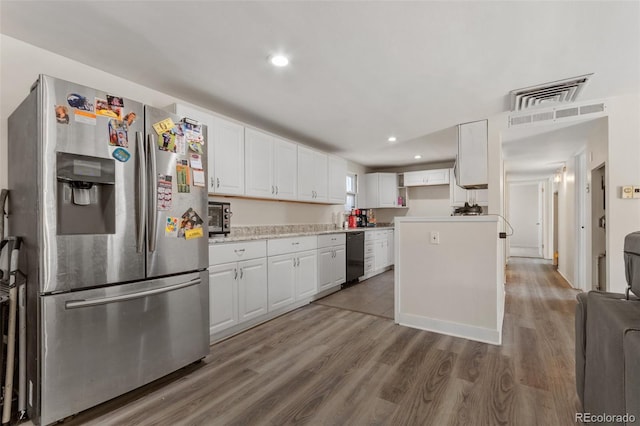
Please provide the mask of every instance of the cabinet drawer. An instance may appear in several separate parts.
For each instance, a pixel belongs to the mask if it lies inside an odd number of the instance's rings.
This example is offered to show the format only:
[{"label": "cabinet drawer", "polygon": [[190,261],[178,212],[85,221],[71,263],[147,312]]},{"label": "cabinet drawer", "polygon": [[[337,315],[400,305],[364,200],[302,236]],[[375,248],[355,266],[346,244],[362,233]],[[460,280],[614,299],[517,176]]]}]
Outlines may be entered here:
[{"label": "cabinet drawer", "polygon": [[258,258],[261,257],[266,257],[267,251],[267,247],[266,240],[260,240],[258,241],[243,242],[222,244],[216,244],[209,246],[209,265],[216,265],[230,262],[234,262]]},{"label": "cabinet drawer", "polygon": [[374,263],[375,265],[374,259],[366,259],[364,269],[365,275],[373,271],[374,269]]},{"label": "cabinet drawer", "polygon": [[375,246],[373,241],[365,243],[365,258],[374,255]]},{"label": "cabinet drawer", "polygon": [[337,234],[318,235],[318,248],[322,248],[334,246],[339,245],[346,245],[346,233],[339,233]]},{"label": "cabinet drawer", "polygon": [[299,237],[276,239],[272,239],[268,240],[267,249],[268,256],[274,256],[289,253],[302,251],[316,249],[317,247],[318,240],[317,236],[307,236],[303,237]]}]

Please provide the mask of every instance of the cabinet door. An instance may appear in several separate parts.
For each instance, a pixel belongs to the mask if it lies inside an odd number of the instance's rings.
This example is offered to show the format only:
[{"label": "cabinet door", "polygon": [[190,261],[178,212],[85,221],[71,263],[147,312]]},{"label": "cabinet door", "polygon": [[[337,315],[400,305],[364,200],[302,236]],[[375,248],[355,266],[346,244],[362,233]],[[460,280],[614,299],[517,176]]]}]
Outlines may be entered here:
[{"label": "cabinet door", "polygon": [[385,239],[375,240],[374,250],[374,254],[375,270],[381,269],[385,267],[387,262],[386,241]]},{"label": "cabinet door", "polygon": [[328,158],[326,154],[318,152],[315,152],[314,165],[315,174],[314,179],[315,201],[322,202],[328,202]]},{"label": "cabinet door", "polygon": [[397,204],[397,177],[395,173],[380,173],[379,190],[379,207],[395,207]]},{"label": "cabinet door", "polygon": [[458,127],[458,155],[457,162],[458,182],[465,186],[488,184],[488,165],[487,161],[488,149],[488,120],[481,120],[475,122],[460,124]]},{"label": "cabinet door", "polygon": [[302,252],[293,254],[297,258],[296,275],[296,300],[303,299],[314,295],[317,291],[317,254],[316,250]]},{"label": "cabinet door", "polygon": [[419,186],[424,185],[425,181],[425,173],[422,171],[411,171],[404,173],[404,186]]},{"label": "cabinet door", "polygon": [[244,127],[239,124],[216,117],[213,135],[213,150],[209,149],[209,153],[213,153],[214,156],[215,188],[214,192],[219,194],[244,195],[245,190],[244,173]]},{"label": "cabinet door", "polygon": [[256,130],[247,128],[245,131],[245,177],[246,195],[265,198],[271,198],[275,197],[275,185],[273,181],[274,167],[274,148],[273,137],[269,135]]},{"label": "cabinet door", "polygon": [[268,309],[267,270],[267,263],[266,258],[261,258],[238,263],[239,276],[238,281],[238,294],[239,302],[238,306],[239,312],[239,321],[242,322],[267,313]]},{"label": "cabinet door", "polygon": [[332,268],[333,272],[333,284],[338,285],[346,282],[346,245],[333,247],[334,254],[333,259],[333,264]]},{"label": "cabinet door", "polygon": [[480,189],[478,190],[474,190],[475,194],[475,202],[479,205],[483,206],[487,206],[488,204],[488,189]]},{"label": "cabinet door", "polygon": [[386,241],[387,249],[387,266],[392,265],[393,265],[395,260],[394,245],[394,232],[392,231],[387,231]]},{"label": "cabinet door", "polygon": [[294,265],[295,254],[288,254],[286,255],[276,256],[268,258],[268,298],[269,304],[268,309],[270,312],[295,302],[295,287],[296,269]]},{"label": "cabinet door", "polygon": [[315,181],[315,152],[302,146],[298,146],[298,168],[297,172],[298,180],[298,200],[315,201],[315,191],[314,187]]},{"label": "cabinet door", "polygon": [[347,165],[346,160],[339,157],[329,156],[328,159],[328,201],[331,203],[340,204],[344,204],[346,200],[346,181]]},{"label": "cabinet door", "polygon": [[278,138],[274,138],[274,175],[275,195],[277,199],[293,200],[297,199],[297,152],[298,148],[296,144]]},{"label": "cabinet door", "polygon": [[318,249],[318,292],[330,287],[333,285],[333,247]]},{"label": "cabinet door", "polygon": [[437,169],[433,170],[426,171],[426,184],[431,185],[435,185],[448,184],[450,180],[450,174],[449,169]]},{"label": "cabinet door", "polygon": [[368,174],[365,174],[365,208],[375,208],[380,207],[379,203],[380,175],[379,173],[372,173]]},{"label": "cabinet door", "polygon": [[221,331],[238,323],[238,298],[237,275],[238,277],[237,262],[218,265],[209,267],[209,283],[210,289],[209,293],[210,303],[210,332],[211,334]]}]

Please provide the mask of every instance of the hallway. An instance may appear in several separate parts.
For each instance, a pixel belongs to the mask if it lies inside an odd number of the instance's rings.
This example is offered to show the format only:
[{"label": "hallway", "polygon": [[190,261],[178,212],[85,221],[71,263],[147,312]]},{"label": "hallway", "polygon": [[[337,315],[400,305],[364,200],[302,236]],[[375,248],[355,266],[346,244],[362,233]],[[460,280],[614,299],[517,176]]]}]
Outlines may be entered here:
[{"label": "hallway", "polygon": [[315,304],[306,306],[211,347],[211,354],[202,362],[70,419],[66,424],[119,424],[258,425],[299,423],[304,424],[471,425],[564,425],[574,424],[574,413],[579,409],[575,390],[573,321],[576,290],[571,289],[548,262],[531,259],[513,259],[509,266],[503,346],[495,346],[398,326],[386,318]]}]

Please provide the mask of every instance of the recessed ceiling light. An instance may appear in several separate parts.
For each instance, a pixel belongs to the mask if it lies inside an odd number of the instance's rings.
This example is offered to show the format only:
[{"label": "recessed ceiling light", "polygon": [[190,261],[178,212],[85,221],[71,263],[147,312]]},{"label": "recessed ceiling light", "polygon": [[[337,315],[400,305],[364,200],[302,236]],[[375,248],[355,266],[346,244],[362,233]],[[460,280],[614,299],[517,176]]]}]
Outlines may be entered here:
[{"label": "recessed ceiling light", "polygon": [[397,141],[397,138],[394,136],[392,136],[388,138],[388,142],[391,142],[392,143]]},{"label": "recessed ceiling light", "polygon": [[271,55],[269,58],[269,62],[273,65],[277,67],[284,67],[288,65],[289,61],[288,57],[285,56],[281,54],[276,54],[278,55]]},{"label": "recessed ceiling light", "polygon": [[415,154],[414,159],[420,159],[423,157],[420,155],[416,155]]}]

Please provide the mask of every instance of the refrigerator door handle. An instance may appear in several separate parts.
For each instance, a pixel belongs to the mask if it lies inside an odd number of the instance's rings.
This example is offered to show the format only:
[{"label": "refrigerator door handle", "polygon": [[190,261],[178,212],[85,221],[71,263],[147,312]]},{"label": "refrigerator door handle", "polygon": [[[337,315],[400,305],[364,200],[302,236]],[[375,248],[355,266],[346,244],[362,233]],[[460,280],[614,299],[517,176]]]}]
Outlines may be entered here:
[{"label": "refrigerator door handle", "polygon": [[157,206],[158,202],[157,197],[157,173],[156,154],[154,149],[155,143],[153,134],[149,134],[147,141],[147,157],[149,161],[150,168],[149,172],[150,186],[151,190],[149,196],[151,203],[148,214],[149,228],[148,236],[149,244],[149,252],[154,252],[156,248],[157,236]]},{"label": "refrigerator door handle", "polygon": [[164,293],[199,284],[200,284],[202,279],[198,278],[190,281],[156,289],[147,290],[135,293],[122,295],[99,298],[84,300],[73,300],[65,302],[65,309],[72,309],[102,305],[112,303],[127,301]]},{"label": "refrigerator door handle", "polygon": [[146,164],[144,144],[144,138],[141,132],[136,132],[136,150],[138,169],[138,188],[137,201],[138,215],[136,247],[137,252],[140,253],[144,251],[145,221],[147,196],[146,169]]}]

